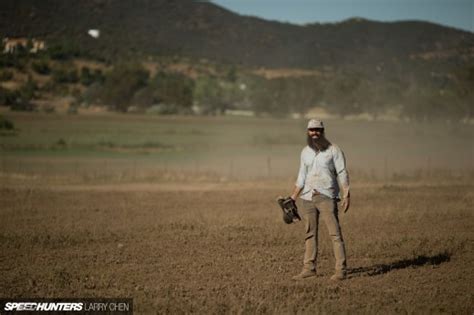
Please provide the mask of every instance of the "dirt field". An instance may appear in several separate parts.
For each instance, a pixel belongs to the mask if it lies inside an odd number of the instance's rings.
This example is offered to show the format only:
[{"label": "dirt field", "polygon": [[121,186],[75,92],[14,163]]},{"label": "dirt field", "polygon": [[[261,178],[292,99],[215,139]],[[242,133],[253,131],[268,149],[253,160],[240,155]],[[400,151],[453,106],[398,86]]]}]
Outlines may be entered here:
[{"label": "dirt field", "polygon": [[274,201],[275,197],[288,191],[291,187],[277,182],[250,183],[197,185],[193,184],[139,184],[96,186],[2,186],[0,191],[2,228],[0,232],[0,296],[11,297],[133,297],[136,311],[140,313],[341,313],[422,312],[472,314],[474,307],[474,217],[472,209],[474,197],[472,184],[353,185],[353,207],[341,219],[348,252],[349,279],[336,284],[329,280],[334,262],[330,243],[324,227],[320,231],[319,277],[296,283],[290,278],[301,270],[303,250],[303,225],[299,223],[289,226],[283,223]]},{"label": "dirt field", "polygon": [[299,153],[305,142],[305,120],[214,117],[165,117],[111,114],[84,116],[7,113],[17,130],[0,134],[0,291],[1,297],[133,297],[137,313],[385,313],[458,313],[471,315],[474,310],[474,183],[473,146],[474,126],[395,122],[327,121],[328,138],[344,148],[352,184],[352,208],[341,219],[348,255],[349,279],[340,283],[330,282],[334,262],[332,250],[324,225],[320,230],[319,277],[296,284],[291,278],[301,270],[304,245],[304,224],[285,225],[275,202],[276,196],[289,194],[294,183],[299,161]]}]

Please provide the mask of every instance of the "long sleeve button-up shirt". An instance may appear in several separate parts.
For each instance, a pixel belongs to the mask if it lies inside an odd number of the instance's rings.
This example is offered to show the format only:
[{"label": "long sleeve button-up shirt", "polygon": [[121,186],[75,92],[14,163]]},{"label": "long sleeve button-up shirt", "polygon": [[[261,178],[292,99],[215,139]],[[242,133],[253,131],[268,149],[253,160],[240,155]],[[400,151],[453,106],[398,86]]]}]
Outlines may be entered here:
[{"label": "long sleeve button-up shirt", "polygon": [[[337,146],[332,144],[324,151],[315,151],[308,146],[303,149],[301,153],[301,158],[299,171],[297,180],[295,185],[302,190],[300,197],[305,200],[311,200],[314,193],[318,193],[333,199],[339,198],[340,185],[345,195],[349,193],[349,179],[346,167],[345,157],[341,149]],[[343,198],[348,196],[342,196]]]}]

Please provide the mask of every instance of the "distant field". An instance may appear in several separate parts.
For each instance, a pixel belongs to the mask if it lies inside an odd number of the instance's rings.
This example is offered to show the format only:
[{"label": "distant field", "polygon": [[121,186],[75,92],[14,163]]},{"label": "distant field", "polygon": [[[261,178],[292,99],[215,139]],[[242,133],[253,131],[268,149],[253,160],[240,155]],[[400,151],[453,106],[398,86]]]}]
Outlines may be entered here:
[{"label": "distant field", "polygon": [[[8,113],[7,117],[13,121],[19,130],[15,135],[0,136],[0,146],[1,158],[0,171],[3,175],[28,176],[41,180],[49,177],[73,182],[150,180],[157,181],[184,177],[191,172],[197,178],[213,180],[290,178],[295,176],[298,167],[300,150],[305,143],[305,120],[214,117],[165,117],[111,114],[91,116],[78,116]],[[349,168],[357,179],[387,179],[467,175],[473,172],[473,153],[474,125],[426,124],[329,120],[326,124],[328,138],[345,150]]]}]

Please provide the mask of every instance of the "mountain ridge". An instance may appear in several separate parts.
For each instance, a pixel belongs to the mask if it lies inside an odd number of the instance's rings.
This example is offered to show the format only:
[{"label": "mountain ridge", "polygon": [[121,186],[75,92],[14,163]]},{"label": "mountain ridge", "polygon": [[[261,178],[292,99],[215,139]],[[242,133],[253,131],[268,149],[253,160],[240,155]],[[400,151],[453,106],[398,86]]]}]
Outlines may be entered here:
[{"label": "mountain ridge", "polygon": [[[271,68],[287,67],[294,68],[316,68],[324,66],[358,65],[362,66],[397,60],[404,60],[410,56],[431,52],[450,50],[466,51],[474,46],[474,34],[428,22],[413,21],[381,22],[358,18],[353,18],[336,23],[314,23],[303,25],[264,20],[260,18],[239,15],[209,2],[197,2],[189,0],[170,1],[164,0],[101,0],[79,1],[45,0],[41,1],[27,0],[2,0],[0,4],[0,33],[5,37],[23,36],[28,37],[42,37],[49,43],[71,40],[83,49],[96,52],[105,52],[112,55],[132,54],[153,55],[177,55],[195,58],[204,58],[220,62],[255,67],[261,66]],[[94,39],[87,35],[87,30],[93,28],[101,29],[101,38]]]}]

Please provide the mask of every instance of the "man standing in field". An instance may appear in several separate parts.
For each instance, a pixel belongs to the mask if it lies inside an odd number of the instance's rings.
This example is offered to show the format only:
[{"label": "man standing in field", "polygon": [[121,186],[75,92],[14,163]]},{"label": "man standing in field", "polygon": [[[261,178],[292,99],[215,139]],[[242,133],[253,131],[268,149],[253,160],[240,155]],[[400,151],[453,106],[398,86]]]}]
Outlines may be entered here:
[{"label": "man standing in field", "polygon": [[349,180],[344,155],[341,149],[326,139],[323,122],[312,118],[307,124],[307,146],[303,148],[298,176],[291,198],[295,201],[298,196],[302,199],[303,205],[302,213],[304,217],[306,235],[305,240],[304,266],[301,273],[293,277],[294,281],[316,276],[316,261],[318,249],[318,225],[320,216],[325,224],[332,240],[334,253],[336,262],[335,267],[335,273],[330,280],[342,280],[346,278],[346,258],[345,247],[338,218],[338,209],[337,202],[341,199],[341,210],[345,213],[349,208],[350,201]]}]

